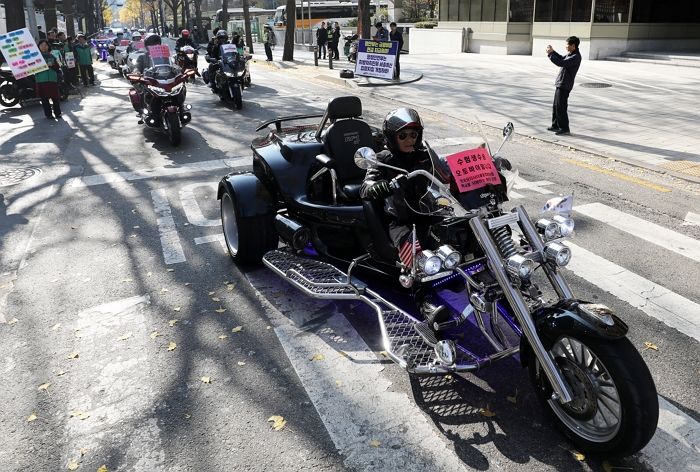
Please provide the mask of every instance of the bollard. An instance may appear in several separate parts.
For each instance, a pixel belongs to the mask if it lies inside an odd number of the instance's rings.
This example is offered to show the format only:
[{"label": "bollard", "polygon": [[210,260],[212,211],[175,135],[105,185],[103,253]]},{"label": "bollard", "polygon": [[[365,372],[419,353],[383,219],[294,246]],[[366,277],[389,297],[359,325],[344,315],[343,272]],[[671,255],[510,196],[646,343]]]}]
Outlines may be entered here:
[{"label": "bollard", "polygon": [[328,54],[329,65],[329,69],[333,70],[333,54],[331,51],[329,55]]},{"label": "bollard", "polygon": [[314,46],[314,60],[315,66],[318,66],[318,46]]}]

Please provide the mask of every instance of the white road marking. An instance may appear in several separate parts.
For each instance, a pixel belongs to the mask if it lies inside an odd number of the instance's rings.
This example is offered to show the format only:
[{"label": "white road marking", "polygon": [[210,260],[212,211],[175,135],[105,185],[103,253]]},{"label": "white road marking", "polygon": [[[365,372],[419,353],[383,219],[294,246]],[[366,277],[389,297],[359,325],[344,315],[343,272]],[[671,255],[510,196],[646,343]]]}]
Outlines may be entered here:
[{"label": "white road marking", "polygon": [[573,207],[574,211],[594,219],[598,220],[627,233],[698,262],[700,262],[700,242],[694,239],[645,220],[600,203],[590,203]]},{"label": "white road marking", "polygon": [[151,192],[158,225],[164,258],[166,265],[184,262],[186,259],[180,241],[167,197],[165,189],[158,189]]},{"label": "white road marking", "polygon": [[198,237],[194,239],[195,244],[199,245],[209,243],[215,242],[219,242],[225,252],[228,252],[227,249],[223,233],[201,237]]},{"label": "white road marking", "polygon": [[656,472],[700,471],[700,425],[693,419],[681,411],[663,398],[659,396],[659,417],[658,428],[650,442],[640,453],[644,462]]},{"label": "white road marking", "polygon": [[541,187],[547,185],[554,185],[552,182],[544,180],[530,182],[523,178],[519,176],[515,176],[515,182],[513,188],[519,190],[531,190],[538,193],[546,195],[554,193],[549,190]]},{"label": "white road marking", "polygon": [[[265,292],[261,297],[279,339],[336,447],[345,457],[344,464],[352,470],[375,471],[401,470],[405,472],[433,470],[465,471],[469,469],[430,424],[425,415],[405,393],[388,391],[391,383],[380,374],[384,367],[345,318],[336,312],[324,320],[323,327],[314,332],[298,327],[309,321],[308,315],[328,310],[335,311],[334,304],[310,299],[304,296],[294,296],[291,302],[287,301],[288,290],[278,294],[284,299],[276,300],[273,291],[279,292],[279,279],[268,271],[258,271],[247,275],[254,288]],[[361,353],[361,359],[370,359],[375,362],[357,360],[352,353]],[[284,306],[287,317],[276,309],[275,305]],[[309,360],[317,354],[323,355],[323,360]],[[299,317],[295,326],[289,318]]]},{"label": "white road marking", "polygon": [[228,168],[242,167],[251,164],[250,156],[195,162],[183,166],[175,167],[161,167],[150,169],[145,169],[127,172],[113,172],[80,177],[68,180],[68,186],[75,188],[80,188],[98,185],[119,183],[136,180],[140,180],[158,177],[163,177]]},{"label": "white road marking", "polygon": [[201,187],[210,189],[211,201],[215,201],[218,187],[218,182],[209,182],[203,183],[201,182],[187,185],[180,190],[179,194],[183,209],[190,224],[198,226],[218,226],[222,223],[219,218],[213,219],[208,219],[204,217],[200,207],[194,195],[194,190]]},{"label": "white road marking", "polygon": [[686,335],[700,341],[700,305],[673,292],[585,249],[567,241],[566,245],[572,249],[573,256],[567,268],[575,274],[638,309]]},{"label": "white road marking", "polygon": [[687,225],[696,226],[700,226],[700,214],[695,213],[691,212],[688,212],[685,217],[684,222],[681,224],[684,226],[689,226]]}]

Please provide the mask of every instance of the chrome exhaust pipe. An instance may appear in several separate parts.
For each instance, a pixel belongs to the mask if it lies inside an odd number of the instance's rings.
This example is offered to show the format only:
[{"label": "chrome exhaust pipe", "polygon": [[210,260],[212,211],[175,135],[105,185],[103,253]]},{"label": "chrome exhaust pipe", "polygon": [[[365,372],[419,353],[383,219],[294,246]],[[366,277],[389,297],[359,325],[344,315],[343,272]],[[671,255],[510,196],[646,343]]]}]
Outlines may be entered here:
[{"label": "chrome exhaust pipe", "polygon": [[277,214],[275,218],[275,227],[279,236],[287,243],[291,245],[295,250],[300,250],[307,246],[307,245],[311,239],[311,233],[310,229],[306,227],[286,216],[279,214]]}]

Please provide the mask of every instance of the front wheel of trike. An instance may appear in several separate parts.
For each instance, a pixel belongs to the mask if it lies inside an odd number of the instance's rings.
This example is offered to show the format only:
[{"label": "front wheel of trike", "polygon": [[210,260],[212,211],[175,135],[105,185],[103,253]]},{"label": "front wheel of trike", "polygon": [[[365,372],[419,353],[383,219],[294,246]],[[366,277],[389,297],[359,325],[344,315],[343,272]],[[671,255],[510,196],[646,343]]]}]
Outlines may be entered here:
[{"label": "front wheel of trike", "polygon": [[658,398],[652,377],[640,354],[627,338],[612,340],[603,340],[570,335],[564,335],[557,340],[549,350],[572,390],[573,400],[565,405],[552,398],[552,388],[536,357],[531,352],[528,364],[529,375],[539,399],[552,414],[558,426],[572,443],[581,451],[615,457],[628,456],[642,449],[650,440],[656,429],[658,418]]},{"label": "front wheel of trike", "polygon": [[279,238],[274,226],[274,215],[259,215],[247,217],[241,217],[238,199],[229,191],[225,191],[221,198],[221,213],[222,227],[227,248],[230,256],[234,262],[241,264],[260,264],[263,254],[278,247]]}]

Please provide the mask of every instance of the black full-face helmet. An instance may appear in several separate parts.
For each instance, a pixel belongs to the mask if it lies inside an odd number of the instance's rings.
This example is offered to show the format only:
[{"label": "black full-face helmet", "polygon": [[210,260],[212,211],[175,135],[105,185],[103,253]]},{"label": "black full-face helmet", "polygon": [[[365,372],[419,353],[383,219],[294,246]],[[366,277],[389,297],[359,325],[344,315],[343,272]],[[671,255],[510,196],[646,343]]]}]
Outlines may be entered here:
[{"label": "black full-face helmet", "polygon": [[408,108],[399,108],[389,113],[385,118],[383,124],[383,131],[389,150],[393,152],[398,150],[397,141],[397,134],[401,131],[407,129],[413,129],[417,131],[418,135],[415,145],[416,149],[422,148],[422,142],[423,126],[422,121],[416,110]]},{"label": "black full-face helmet", "polygon": [[228,34],[226,30],[219,30],[216,34],[216,39],[219,40],[227,41],[228,39]]},{"label": "black full-face helmet", "polygon": [[161,38],[160,36],[156,34],[152,34],[147,37],[144,42],[144,45],[147,47],[161,44]]}]

